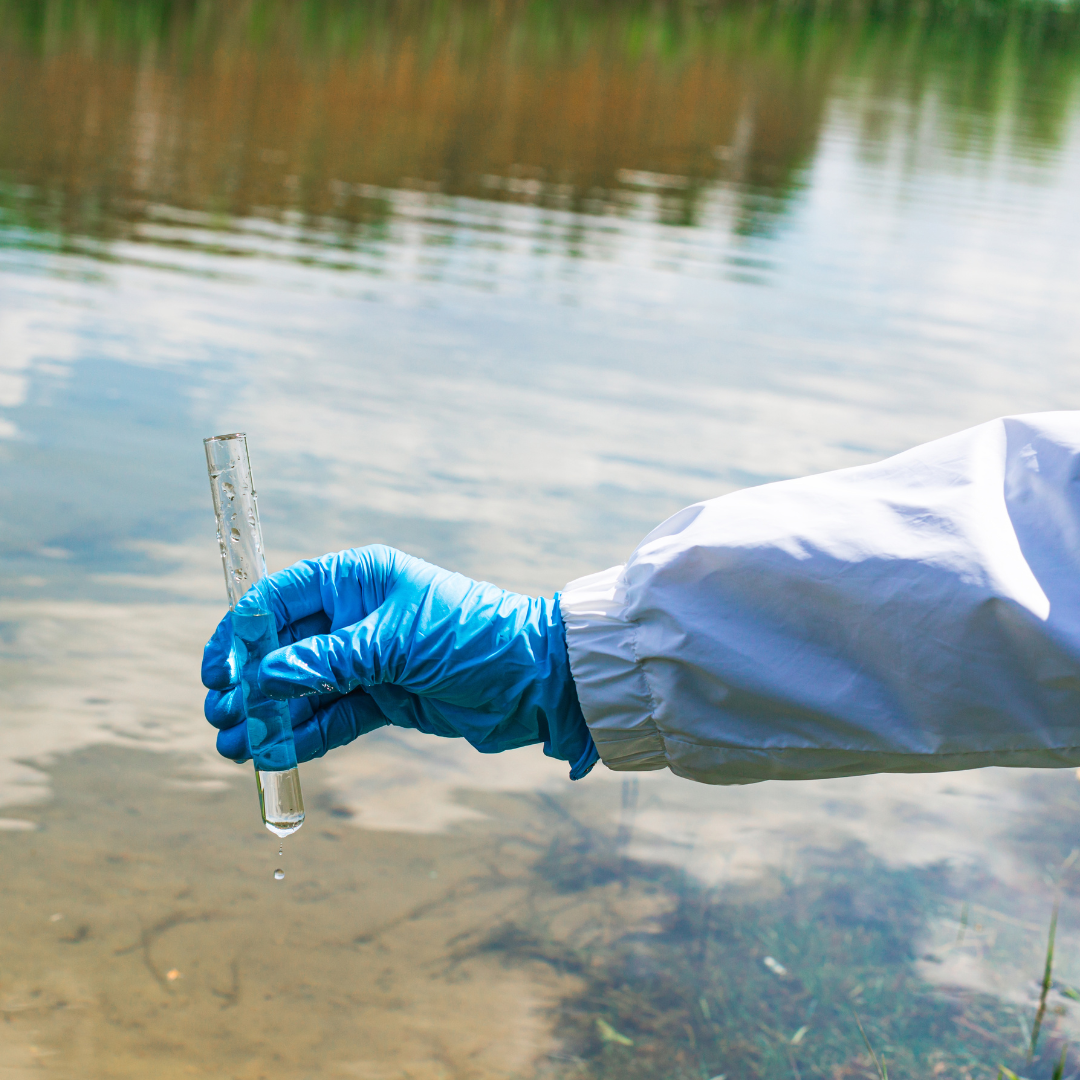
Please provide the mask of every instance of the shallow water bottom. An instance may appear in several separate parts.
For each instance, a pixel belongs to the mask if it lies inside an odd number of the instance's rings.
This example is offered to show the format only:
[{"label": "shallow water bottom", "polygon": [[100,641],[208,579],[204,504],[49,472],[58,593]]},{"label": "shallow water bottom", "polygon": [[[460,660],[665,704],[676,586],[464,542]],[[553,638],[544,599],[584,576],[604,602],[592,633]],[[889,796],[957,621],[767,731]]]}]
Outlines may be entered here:
[{"label": "shallow water bottom", "polygon": [[[1062,1046],[1079,1030],[1069,981],[1079,969],[1069,845],[1080,789],[1072,773],[1026,774],[1024,806],[999,828],[991,859],[890,861],[851,834],[853,824],[887,820],[867,791],[779,785],[723,791],[661,779],[577,785],[560,794],[461,791],[453,799],[471,815],[441,834],[359,830],[329,761],[305,765],[309,820],[283,853],[260,823],[250,768],[208,781],[203,762],[180,754],[97,746],[58,757],[48,769],[54,797],[4,814],[34,827],[0,830],[0,1079],[178,1077],[545,1078],[569,1080],[873,1076],[854,1015],[898,1075],[992,1077],[1001,1063],[1049,1078]],[[1064,898],[1055,970],[1035,1062],[1026,1063],[1046,940],[1044,917],[1055,894]],[[894,812],[895,835],[930,836],[943,820],[929,801],[915,814],[915,780],[905,780],[907,827]],[[678,798],[697,823],[698,837],[678,836]],[[781,845],[749,873],[750,848],[763,856],[769,834]],[[1019,790],[999,773],[981,775],[986,789]],[[802,804],[802,823],[783,812],[784,800]]]},{"label": "shallow water bottom", "polygon": [[[316,814],[277,858],[278,841],[260,825],[249,769],[230,783],[183,782],[174,756],[96,747],[62,758],[51,772],[57,797],[30,813],[38,829],[0,833],[3,871],[0,910],[5,957],[0,981],[0,1076],[161,1077],[424,1077],[518,1075],[553,1046],[544,1010],[568,989],[567,978],[541,963],[505,965],[496,954],[470,953],[468,946],[520,905],[532,850],[525,802],[507,797],[487,825],[436,837],[367,832],[344,826],[314,768],[304,776]],[[279,862],[288,874],[282,883],[272,877]]]}]

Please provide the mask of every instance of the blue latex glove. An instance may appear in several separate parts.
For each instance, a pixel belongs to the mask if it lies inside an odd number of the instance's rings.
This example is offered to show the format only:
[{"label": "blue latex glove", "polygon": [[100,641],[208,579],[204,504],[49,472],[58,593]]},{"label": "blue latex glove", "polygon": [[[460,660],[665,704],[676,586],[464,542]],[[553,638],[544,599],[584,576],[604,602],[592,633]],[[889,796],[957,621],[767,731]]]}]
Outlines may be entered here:
[{"label": "blue latex glove", "polygon": [[[270,696],[289,700],[297,757],[303,762],[387,723],[465,740],[487,754],[542,741],[547,755],[571,762],[571,780],[584,776],[599,758],[580,708],[570,670],[558,600],[522,596],[442,569],[389,547],[373,546],[302,561],[257,583],[236,606],[239,613],[260,607],[275,614],[281,647],[264,658],[259,670],[259,686]],[[204,651],[203,682],[208,688],[205,717],[220,730],[217,743],[220,754],[239,762],[250,758],[241,692],[236,677],[230,612],[221,622]]]}]

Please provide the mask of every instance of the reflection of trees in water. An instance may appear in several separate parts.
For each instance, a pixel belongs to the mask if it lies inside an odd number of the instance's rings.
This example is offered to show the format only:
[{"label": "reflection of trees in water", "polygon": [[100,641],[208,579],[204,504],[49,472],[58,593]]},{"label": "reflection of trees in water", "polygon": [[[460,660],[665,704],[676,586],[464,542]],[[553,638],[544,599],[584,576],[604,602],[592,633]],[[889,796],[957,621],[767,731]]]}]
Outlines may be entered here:
[{"label": "reflection of trees in water", "polygon": [[298,210],[338,221],[343,243],[385,218],[389,208],[377,189],[406,186],[598,214],[637,214],[676,224],[697,224],[710,191],[732,191],[739,231],[768,231],[781,217],[815,151],[828,101],[837,95],[853,102],[866,154],[879,153],[887,135],[924,143],[926,120],[960,153],[984,154],[1004,138],[1011,153],[1039,155],[1061,144],[1080,71],[1080,21],[1074,8],[998,5],[973,11],[897,5],[893,11],[825,14],[799,7],[557,2],[357,5],[325,2],[174,5],[161,0],[125,4],[0,0],[0,173],[31,188],[28,197],[3,200],[23,220],[63,232],[116,236],[152,202],[233,215]]}]

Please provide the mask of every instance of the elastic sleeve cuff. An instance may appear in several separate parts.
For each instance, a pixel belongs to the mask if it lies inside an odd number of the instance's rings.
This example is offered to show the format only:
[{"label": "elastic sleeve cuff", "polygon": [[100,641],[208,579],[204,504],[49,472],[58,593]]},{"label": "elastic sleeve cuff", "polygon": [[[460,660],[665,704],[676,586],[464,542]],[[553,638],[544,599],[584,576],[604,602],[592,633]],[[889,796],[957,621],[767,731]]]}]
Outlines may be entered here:
[{"label": "elastic sleeve cuff", "polygon": [[570,582],[558,598],[565,629],[569,659],[580,705],[600,759],[615,771],[638,771],[662,769],[668,766],[662,738],[655,721],[653,699],[635,651],[635,624],[624,618],[625,598],[621,565]]}]

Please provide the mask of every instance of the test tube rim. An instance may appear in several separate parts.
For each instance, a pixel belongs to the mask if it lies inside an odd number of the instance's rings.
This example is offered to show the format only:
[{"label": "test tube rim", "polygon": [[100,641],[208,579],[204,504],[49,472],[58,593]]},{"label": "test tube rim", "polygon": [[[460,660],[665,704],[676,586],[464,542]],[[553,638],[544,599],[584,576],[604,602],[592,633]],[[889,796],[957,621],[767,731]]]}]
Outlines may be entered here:
[{"label": "test tube rim", "polygon": [[225,434],[208,437],[203,439],[204,445],[214,442],[242,439],[246,439],[246,432],[237,432],[235,433]]}]

